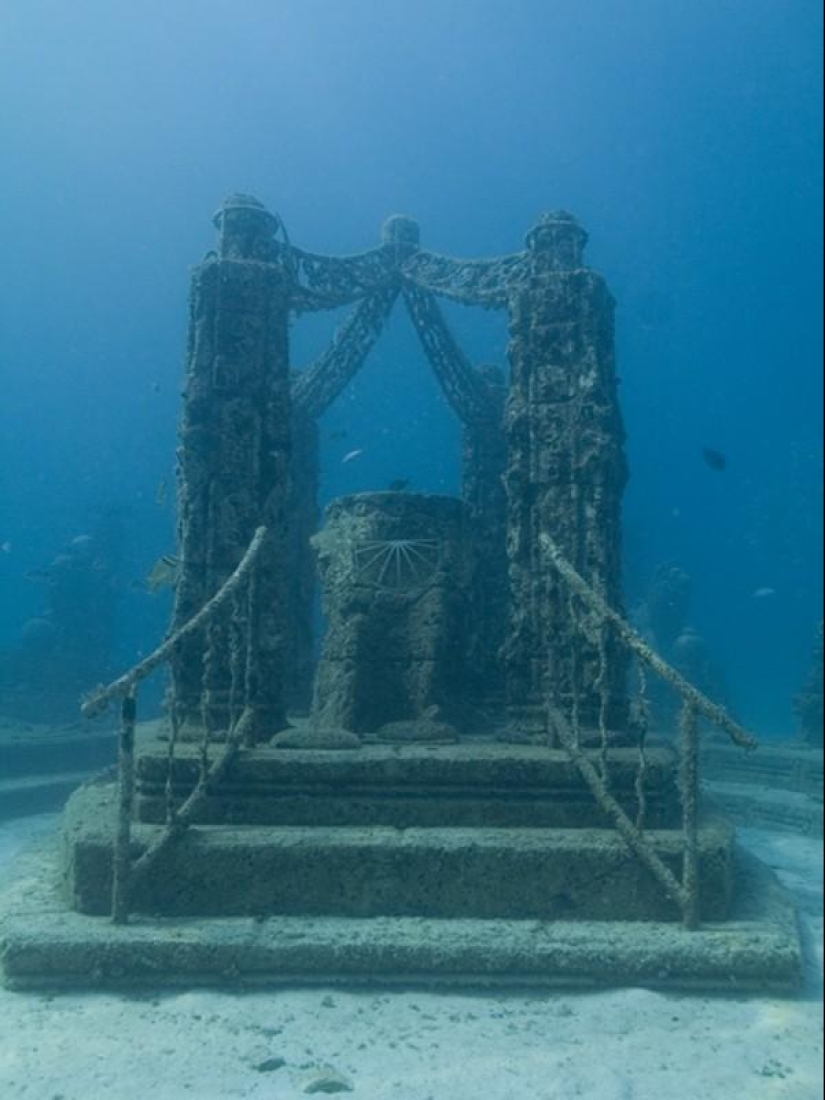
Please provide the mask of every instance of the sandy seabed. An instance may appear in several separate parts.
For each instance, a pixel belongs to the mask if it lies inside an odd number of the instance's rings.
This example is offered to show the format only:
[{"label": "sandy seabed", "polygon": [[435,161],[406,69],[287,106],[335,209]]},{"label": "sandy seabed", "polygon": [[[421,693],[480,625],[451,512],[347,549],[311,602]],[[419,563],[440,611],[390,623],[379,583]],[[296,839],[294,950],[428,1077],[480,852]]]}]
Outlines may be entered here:
[{"label": "sandy seabed", "polygon": [[[806,985],[798,996],[786,998],[675,995],[635,989],[526,996],[307,989],[244,993],[203,991],[131,995],[13,993],[0,989],[0,1100],[174,1100],[189,1096],[207,1100],[288,1100],[335,1091],[366,1100],[718,1100],[818,1100],[822,1095],[823,886],[822,841],[744,828],[739,838],[775,869],[798,902],[806,952]],[[12,872],[16,852],[58,827],[56,815],[0,823],[0,893]]]}]

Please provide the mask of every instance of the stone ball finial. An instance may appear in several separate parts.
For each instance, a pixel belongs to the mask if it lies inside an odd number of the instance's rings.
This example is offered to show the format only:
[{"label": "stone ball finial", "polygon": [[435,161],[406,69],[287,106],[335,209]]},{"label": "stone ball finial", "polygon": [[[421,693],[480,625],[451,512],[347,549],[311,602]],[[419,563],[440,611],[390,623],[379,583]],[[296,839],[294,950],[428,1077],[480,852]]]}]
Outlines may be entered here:
[{"label": "stone ball finial", "polygon": [[274,248],[274,237],[281,225],[280,217],[271,213],[256,197],[242,193],[233,193],[225,198],[213,217],[213,223],[220,233],[220,255],[225,258],[266,260],[270,258]]},{"label": "stone ball finial", "polygon": [[213,216],[213,224],[219,229],[224,217],[229,214],[242,211],[252,214],[263,214],[270,218],[274,216],[269,214],[262,202],[255,197],[244,193],[236,192],[228,195],[223,199],[220,206]]},{"label": "stone ball finial", "polygon": [[583,266],[583,252],[589,236],[572,214],[562,209],[543,213],[538,222],[527,234],[524,242],[529,252],[548,254],[552,259],[552,268],[559,270],[574,270]]},{"label": "stone ball finial", "polygon": [[384,222],[381,229],[381,244],[393,246],[411,251],[418,249],[420,242],[420,229],[416,220],[409,216],[400,214],[390,216]]}]

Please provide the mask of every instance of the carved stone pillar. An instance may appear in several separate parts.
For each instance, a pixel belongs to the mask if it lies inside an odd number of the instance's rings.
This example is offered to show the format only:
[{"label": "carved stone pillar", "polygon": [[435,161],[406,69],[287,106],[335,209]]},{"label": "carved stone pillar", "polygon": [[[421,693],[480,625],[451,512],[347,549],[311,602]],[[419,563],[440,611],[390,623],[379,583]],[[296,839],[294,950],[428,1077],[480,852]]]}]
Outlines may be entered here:
[{"label": "carved stone pillar", "polygon": [[289,635],[287,660],[286,699],[291,713],[305,713],[311,704],[314,667],[314,622],[317,569],[311,539],[318,529],[319,431],[315,418],[300,414],[293,407],[292,471],[288,505],[288,557],[287,564],[288,586],[287,590]]},{"label": "carved stone pillar", "polygon": [[[225,202],[214,218],[220,234],[219,252],[210,254],[194,272],[191,296],[189,346],[178,463],[178,495],[180,576],[177,589],[173,629],[185,623],[222,584],[238,564],[257,526],[264,523],[271,531],[256,575],[249,650],[253,655],[248,686],[257,718],[256,738],[264,740],[283,727],[287,604],[285,587],[286,535],[285,515],[291,439],[288,349],[289,276],[274,241],[279,221],[250,196],[233,196]],[[230,659],[233,626],[228,615],[201,637],[191,638],[176,654],[172,666],[174,703],[185,728],[197,727],[205,717],[214,732],[226,728],[233,668]],[[248,616],[250,605],[238,612]]]},{"label": "carved stone pillar", "polygon": [[[570,214],[547,214],[527,236],[529,274],[510,300],[512,386],[505,418],[509,454],[505,479],[508,502],[508,548],[510,583],[510,620],[505,652],[507,698],[514,720],[543,725],[543,703],[548,697],[569,715],[576,695],[582,721],[593,724],[599,714],[599,653],[595,641],[586,642],[573,624],[568,590],[543,557],[539,534],[547,531],[578,572],[615,608],[621,608],[620,508],[626,473],[614,361],[613,301],[601,277],[583,266],[582,253],[587,236]],[[626,721],[625,660],[617,647],[607,642],[605,682],[609,692],[608,723],[620,728]]]},{"label": "carved stone pillar", "polygon": [[472,623],[468,645],[467,675],[474,702],[491,705],[499,704],[503,698],[504,682],[500,651],[505,638],[508,605],[507,558],[506,550],[507,502],[503,479],[507,460],[507,443],[503,425],[505,402],[507,390],[501,372],[493,365],[480,368],[489,400],[486,414],[462,427],[462,497],[467,507],[476,565],[473,584]]}]

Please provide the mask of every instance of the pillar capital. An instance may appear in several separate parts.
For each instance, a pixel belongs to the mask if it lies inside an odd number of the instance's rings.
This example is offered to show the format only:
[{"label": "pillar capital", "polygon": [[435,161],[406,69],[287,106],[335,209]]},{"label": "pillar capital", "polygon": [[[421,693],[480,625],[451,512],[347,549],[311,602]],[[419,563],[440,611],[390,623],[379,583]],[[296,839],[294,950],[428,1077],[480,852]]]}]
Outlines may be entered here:
[{"label": "pillar capital", "polygon": [[560,271],[580,269],[583,265],[583,252],[589,236],[573,215],[563,210],[542,213],[537,224],[526,234],[525,243],[528,251],[548,262],[551,269]]},{"label": "pillar capital", "polygon": [[281,225],[280,217],[269,212],[261,202],[253,196],[240,193],[233,193],[226,197],[213,217],[213,223],[219,232],[219,254],[222,259],[240,259],[266,261],[275,258],[276,250],[275,236]]},{"label": "pillar capital", "polygon": [[420,228],[416,220],[409,216],[401,214],[397,214],[389,217],[385,220],[381,228],[381,243],[384,247],[394,249],[401,260],[420,248]]}]

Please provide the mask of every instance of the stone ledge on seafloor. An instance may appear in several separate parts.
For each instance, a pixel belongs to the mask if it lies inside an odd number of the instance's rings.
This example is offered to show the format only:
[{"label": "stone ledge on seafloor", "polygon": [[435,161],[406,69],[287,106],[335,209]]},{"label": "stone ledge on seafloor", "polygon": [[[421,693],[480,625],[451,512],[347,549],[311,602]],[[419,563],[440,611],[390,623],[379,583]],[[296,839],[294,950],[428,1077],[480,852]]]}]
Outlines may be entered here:
[{"label": "stone ledge on seafloor", "polygon": [[[287,915],[359,917],[414,916],[445,918],[575,920],[679,920],[679,910],[613,829],[471,826],[245,825],[192,826],[131,890],[134,911],[166,916],[260,916]],[[63,879],[74,909],[90,915],[105,914],[109,909],[117,798],[113,782],[90,783],[72,796],[65,813],[63,829]],[[731,904],[734,833],[723,819],[704,822],[697,837],[702,915],[709,920],[726,920]],[[681,832],[677,829],[648,829],[649,842],[675,875],[682,862]],[[162,826],[136,823],[132,831],[132,853],[135,858],[159,835]]]},{"label": "stone ledge on seafloor", "polygon": [[[220,825],[426,826],[599,828],[610,825],[565,752],[540,746],[512,745],[468,739],[458,744],[418,743],[381,744],[364,742],[357,751],[328,751],[307,746],[285,749],[269,745],[255,747],[238,756],[224,777],[210,791],[198,814],[197,823]],[[676,827],[681,823],[676,786],[676,757],[670,746],[652,746],[647,750],[645,776],[646,820],[650,828]],[[168,745],[160,740],[147,739],[137,746],[135,817],[148,825],[166,820]],[[612,793],[632,817],[636,818],[638,753],[630,749],[614,749],[610,754]],[[180,804],[194,788],[200,770],[198,747],[179,746],[170,777],[173,802]]]},{"label": "stone ledge on seafloor", "polygon": [[0,975],[8,988],[55,990],[148,987],[274,988],[285,985],[395,986],[399,987],[533,989],[636,986],[677,990],[794,992],[802,980],[802,957],[794,908],[772,872],[748,853],[737,851],[735,910],[730,921],[689,931],[673,923],[468,920],[382,917],[363,919],[297,917],[134,920],[126,925],[114,925],[107,918],[83,916],[67,909],[60,892],[58,863],[52,847],[34,849],[18,862],[17,881],[5,890],[0,918]]},{"label": "stone ledge on seafloor", "polygon": [[719,738],[710,737],[702,750],[702,784],[707,806],[719,805],[738,824],[779,830],[814,837],[823,837],[823,751],[801,743],[785,740],[763,741],[755,753],[744,753]]}]

